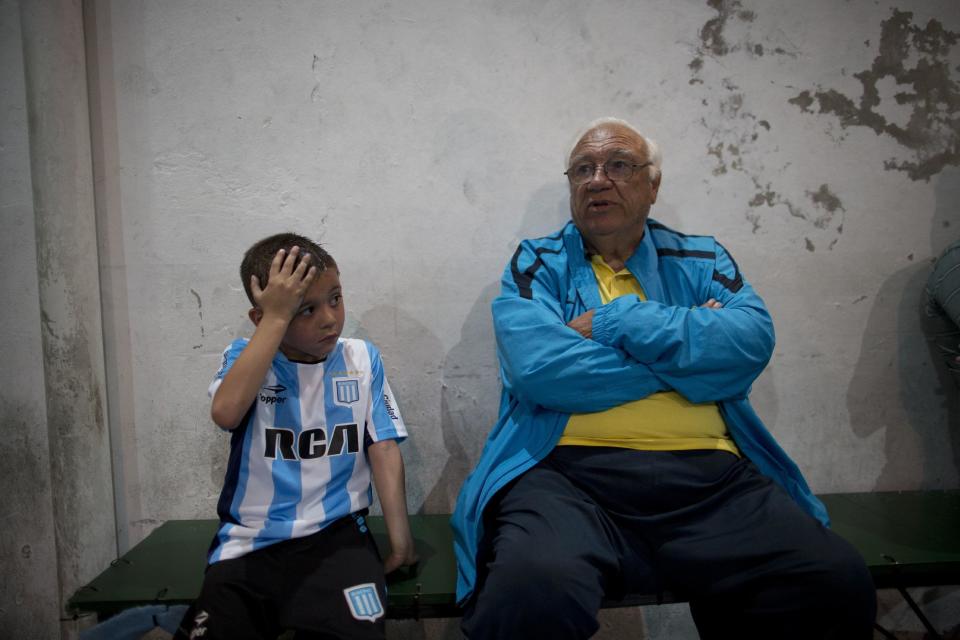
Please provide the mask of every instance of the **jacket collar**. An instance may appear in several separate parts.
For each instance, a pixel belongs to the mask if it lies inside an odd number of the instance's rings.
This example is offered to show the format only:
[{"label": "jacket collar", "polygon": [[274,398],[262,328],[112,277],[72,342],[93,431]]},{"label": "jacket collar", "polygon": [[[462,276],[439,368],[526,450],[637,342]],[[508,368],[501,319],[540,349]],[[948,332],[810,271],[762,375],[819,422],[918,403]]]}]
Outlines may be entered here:
[{"label": "jacket collar", "polygon": [[[589,309],[600,307],[602,303],[593,270],[585,250],[583,237],[571,220],[563,230],[563,239],[566,251],[569,257],[568,270],[583,303]],[[626,267],[637,279],[644,291],[648,300],[664,301],[665,295],[659,272],[659,261],[656,247],[653,240],[648,220],[645,225],[644,234],[640,244],[626,263]]]}]

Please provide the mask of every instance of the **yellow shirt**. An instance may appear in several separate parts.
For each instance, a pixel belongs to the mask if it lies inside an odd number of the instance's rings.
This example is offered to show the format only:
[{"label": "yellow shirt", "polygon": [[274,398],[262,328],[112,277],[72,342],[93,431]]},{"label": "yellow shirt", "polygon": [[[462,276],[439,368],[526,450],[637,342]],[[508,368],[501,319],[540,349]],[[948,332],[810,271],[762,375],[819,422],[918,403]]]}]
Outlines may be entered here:
[{"label": "yellow shirt", "polygon": [[[572,414],[558,445],[603,446],[647,450],[691,450],[698,449],[725,450],[739,455],[739,451],[729,435],[716,403],[693,404],[676,392],[668,391],[653,394],[643,399],[626,403],[604,411],[586,414]],[[591,260],[603,304],[623,295],[635,294],[645,301],[645,295],[639,283],[626,268],[616,273],[596,254]]]}]

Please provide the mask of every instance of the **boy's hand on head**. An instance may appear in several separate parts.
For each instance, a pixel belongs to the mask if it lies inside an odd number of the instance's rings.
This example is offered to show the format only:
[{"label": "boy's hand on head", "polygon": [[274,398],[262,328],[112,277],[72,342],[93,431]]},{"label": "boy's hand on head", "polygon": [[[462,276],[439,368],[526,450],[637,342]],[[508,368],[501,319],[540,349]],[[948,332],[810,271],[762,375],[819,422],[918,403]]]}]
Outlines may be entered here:
[{"label": "boy's hand on head", "polygon": [[295,315],[307,290],[317,275],[317,266],[310,266],[312,256],[308,253],[303,256],[295,268],[293,267],[300,252],[300,248],[294,245],[288,255],[283,249],[279,250],[272,262],[266,287],[262,288],[256,275],[251,275],[251,290],[257,307],[262,311],[263,317],[276,316],[288,321]]}]

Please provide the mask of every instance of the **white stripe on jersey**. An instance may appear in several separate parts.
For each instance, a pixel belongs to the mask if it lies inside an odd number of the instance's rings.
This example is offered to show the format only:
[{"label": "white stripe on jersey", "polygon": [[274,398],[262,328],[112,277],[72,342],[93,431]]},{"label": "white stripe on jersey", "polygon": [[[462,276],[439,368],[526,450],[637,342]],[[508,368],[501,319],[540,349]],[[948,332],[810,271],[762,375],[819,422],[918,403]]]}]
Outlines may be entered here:
[{"label": "white stripe on jersey", "polygon": [[[365,450],[365,435],[374,442],[386,439],[403,439],[407,434],[383,371],[383,366],[376,348],[361,340],[342,339],[324,363],[313,365],[293,363],[278,352],[258,393],[253,413],[231,441],[231,461],[218,510],[222,523],[209,562],[238,557],[254,549],[287,539],[312,534],[336,519],[370,506],[370,471]],[[224,363],[209,389],[213,396],[226,372],[249,342],[238,339],[224,351]]]},{"label": "white stripe on jersey", "polygon": [[[323,504],[324,490],[331,478],[331,471],[328,459],[320,458],[301,473],[303,496],[297,510],[298,523],[295,523],[293,537],[314,532],[319,529],[318,523],[326,516]],[[324,369],[306,365],[300,373],[301,382],[310,393],[301,393],[300,411],[302,424],[309,428],[320,427],[325,429],[327,434],[326,445],[329,446],[330,429],[328,428],[324,406]],[[304,531],[298,534],[303,528],[313,526],[313,531]]]},{"label": "white stripe on jersey", "polygon": [[[351,510],[356,511],[370,504],[370,482],[371,478],[369,466],[365,465],[365,473],[355,472],[346,485],[346,489],[351,501]],[[369,409],[374,403],[370,401],[362,404],[358,403],[354,411],[357,423],[360,427],[359,437],[363,438],[365,433],[375,442],[381,439],[372,424],[367,418],[369,414]],[[366,343],[361,340],[356,343],[345,347],[345,360],[355,359],[359,361],[373,361],[374,359],[368,351]],[[368,395],[373,393],[373,383],[364,386]],[[354,348],[357,353],[353,354]]]}]

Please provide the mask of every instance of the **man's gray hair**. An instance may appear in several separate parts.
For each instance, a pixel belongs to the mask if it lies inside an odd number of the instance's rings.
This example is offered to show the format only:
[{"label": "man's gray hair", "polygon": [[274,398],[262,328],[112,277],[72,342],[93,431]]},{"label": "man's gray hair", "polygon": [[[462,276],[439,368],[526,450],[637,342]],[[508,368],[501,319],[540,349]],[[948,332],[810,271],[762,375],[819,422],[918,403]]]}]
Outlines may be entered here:
[{"label": "man's gray hair", "polygon": [[628,122],[622,119],[614,117],[601,117],[591,122],[580,131],[576,135],[567,155],[567,162],[568,166],[573,151],[580,140],[590,131],[599,127],[609,125],[616,125],[624,127],[634,133],[644,141],[648,155],[648,159],[652,164],[649,175],[651,180],[655,179],[661,174],[662,156],[660,148],[656,141],[644,135],[635,127]]}]

